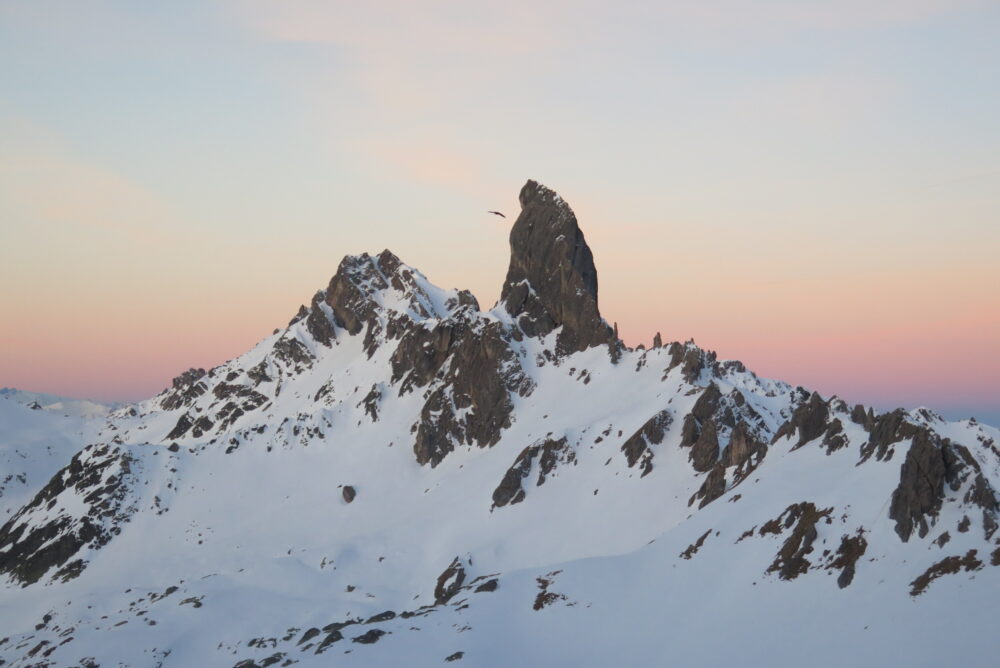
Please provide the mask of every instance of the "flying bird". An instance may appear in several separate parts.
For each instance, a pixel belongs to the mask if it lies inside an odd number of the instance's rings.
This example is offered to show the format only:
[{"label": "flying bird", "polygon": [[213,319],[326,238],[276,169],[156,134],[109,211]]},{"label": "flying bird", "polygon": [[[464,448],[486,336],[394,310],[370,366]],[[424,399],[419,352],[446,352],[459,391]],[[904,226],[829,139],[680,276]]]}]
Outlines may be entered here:
[{"label": "flying bird", "polygon": [[505,218],[505,215],[502,213],[498,211],[488,211],[488,213],[492,214]]}]

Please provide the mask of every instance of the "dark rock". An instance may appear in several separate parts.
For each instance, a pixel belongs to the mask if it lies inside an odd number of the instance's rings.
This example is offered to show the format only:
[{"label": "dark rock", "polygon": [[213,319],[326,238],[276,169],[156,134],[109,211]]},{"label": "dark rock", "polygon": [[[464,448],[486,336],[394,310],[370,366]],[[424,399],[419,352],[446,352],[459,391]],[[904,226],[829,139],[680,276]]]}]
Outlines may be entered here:
[{"label": "dark rock", "polygon": [[[75,455],[67,466],[55,474],[33,499],[0,528],[0,571],[26,586],[38,581],[50,569],[64,567],[56,572],[56,577],[67,579],[78,576],[86,563],[80,560],[66,564],[84,548],[98,548],[108,543],[120,530],[119,526],[128,521],[134,509],[125,504],[130,489],[132,460],[126,451],[106,445],[89,445]],[[63,493],[82,499],[89,511],[78,519],[61,512],[52,512]],[[30,522],[28,518],[35,517],[42,508],[47,509],[50,519],[44,524]],[[74,498],[70,503],[74,505],[79,502]]]},{"label": "dark rock", "polygon": [[910,595],[915,597],[923,593],[932,581],[945,575],[958,573],[963,569],[968,572],[982,569],[982,563],[977,557],[977,550],[973,549],[968,551],[964,557],[956,556],[947,557],[929,567],[925,572],[912,581]]},{"label": "dark rock", "polygon": [[550,591],[548,588],[554,583],[553,577],[562,571],[555,571],[543,577],[535,578],[540,591],[537,595],[533,604],[533,610],[538,611],[560,600],[568,600],[565,595]]},{"label": "dark rock", "polygon": [[682,558],[689,560],[698,552],[711,532],[711,530],[708,530],[697,539],[696,542],[688,546],[679,556]]},{"label": "dark rock", "polygon": [[321,633],[320,629],[313,627],[304,632],[297,645],[302,645],[317,636]]},{"label": "dark rock", "polygon": [[[281,363],[287,368],[292,369],[296,373],[311,368],[315,361],[315,357],[302,342],[295,338],[285,337],[276,341],[272,348],[274,359]],[[259,382],[266,382],[272,380],[264,374]]]},{"label": "dark rock", "polygon": [[863,530],[859,530],[855,536],[842,535],[841,543],[836,553],[835,558],[830,564],[830,568],[841,569],[841,573],[838,577],[838,586],[842,589],[850,585],[853,580],[856,570],[856,562],[865,554],[867,547],[867,542],[863,535]]},{"label": "dark rock", "polygon": [[719,457],[719,445],[716,426],[714,421],[710,419],[704,422],[701,429],[697,441],[691,446],[690,458],[693,467],[696,471],[703,472],[711,471]]},{"label": "dark rock", "polygon": [[697,382],[700,377],[703,370],[715,363],[715,353],[704,351],[692,344],[685,351],[680,363],[682,377],[689,383],[693,384]]},{"label": "dark rock", "polygon": [[396,612],[389,610],[391,611],[385,611],[371,617],[363,623],[365,624],[378,623],[393,620],[396,616]]},{"label": "dark rock", "polygon": [[839,418],[835,418],[829,424],[823,436],[822,446],[826,449],[827,456],[838,450],[847,446],[848,442],[846,436],[843,432],[843,424]]},{"label": "dark rock", "polygon": [[540,487],[559,462],[569,463],[575,460],[575,454],[570,447],[566,438],[556,439],[545,439],[523,449],[506,473],[493,494],[493,507],[500,507],[521,502],[526,497],[522,481],[530,475],[536,458],[539,463],[539,473],[536,485]]},{"label": "dark rock", "polygon": [[929,529],[927,517],[936,515],[940,509],[943,500],[946,469],[939,436],[922,429],[914,437],[900,470],[900,481],[891,498],[889,517],[896,521],[895,531],[905,543],[916,527],[921,538],[925,536]]},{"label": "dark rock", "polygon": [[500,300],[528,336],[543,336],[562,326],[557,341],[557,354],[566,354],[613,342],[613,333],[601,316],[598,307],[598,281],[591,251],[571,209],[556,193],[529,179],[519,194],[522,210],[510,233],[511,259]]},{"label": "dark rock", "polygon": [[180,417],[172,430],[167,434],[166,439],[171,440],[183,437],[191,428],[193,426],[193,422],[190,416],[186,413]]},{"label": "dark rock", "polygon": [[642,472],[641,477],[647,475],[652,469],[653,454],[649,446],[662,443],[664,436],[672,421],[672,416],[669,410],[665,409],[654,415],[628,439],[621,445],[621,450],[625,455],[630,468],[639,464]]},{"label": "dark rock", "polygon": [[868,442],[862,448],[861,453],[862,457],[861,462],[866,461],[873,455],[880,461],[891,459],[893,451],[889,447],[905,439],[910,439],[924,428],[909,422],[906,418],[906,413],[902,408],[891,412],[882,414],[873,419]]},{"label": "dark rock", "polygon": [[378,421],[379,417],[378,409],[382,396],[380,387],[377,385],[373,385],[371,389],[359,405],[359,406],[363,405],[364,407],[365,413],[371,417],[373,421]]},{"label": "dark rock", "polygon": [[692,447],[697,441],[700,435],[701,429],[698,419],[689,413],[685,418],[682,426],[680,443],[680,447]]},{"label": "dark rock", "polygon": [[796,449],[822,435],[827,428],[827,423],[829,415],[829,404],[817,393],[813,392],[807,401],[797,408],[790,419],[780,427],[774,437],[772,443],[776,442],[782,438],[798,433],[798,440],[792,449]]},{"label": "dark rock", "polygon": [[719,407],[720,402],[722,398],[722,393],[716,384],[713,382],[707,386],[693,406],[690,414],[701,422],[705,421],[714,416]]},{"label": "dark rock", "polygon": [[662,337],[659,331],[654,335],[653,344],[653,348],[658,349],[663,347]]},{"label": "dark rock", "polygon": [[946,483],[952,491],[957,491],[971,476],[972,480],[964,501],[978,506],[982,509],[987,537],[995,530],[996,514],[1000,509],[995,492],[983,474],[977,461],[965,447],[940,438],[937,434],[923,427],[918,427],[900,470],[900,481],[892,496],[889,512],[890,519],[896,520],[896,532],[905,543],[916,529],[920,538],[925,537],[929,529],[928,519],[936,518],[944,499]]},{"label": "dark rock", "polygon": [[342,495],[345,502],[349,504],[352,503],[356,496],[356,491],[354,487],[349,485],[345,485],[342,491]]},{"label": "dark rock", "polygon": [[172,387],[175,389],[183,389],[192,385],[206,375],[206,370],[202,368],[191,368],[172,380]]},{"label": "dark rock", "polygon": [[[822,520],[829,524],[833,508],[818,510],[812,502],[802,502],[788,507],[776,521],[779,526],[783,523],[785,529],[792,528],[792,533],[785,541],[767,572],[777,572],[782,580],[791,580],[808,571],[811,563],[806,557],[813,552],[813,544],[818,535],[816,525]],[[779,532],[783,530],[772,525],[773,520],[761,527],[760,533]]]},{"label": "dark rock", "polygon": [[202,415],[192,424],[191,431],[191,436],[194,438],[199,438],[212,429],[215,424],[206,416]]},{"label": "dark rock", "polygon": [[419,463],[435,466],[458,444],[466,443],[488,448],[499,441],[502,431],[510,426],[510,417],[513,410],[512,395],[528,396],[534,385],[524,373],[517,356],[511,349],[498,322],[474,327],[470,323],[454,319],[430,329],[416,328],[404,335],[392,358],[394,382],[401,379],[401,393],[414,385],[422,386],[434,379],[440,382],[429,394],[416,427],[414,452]]},{"label": "dark rock", "polygon": [[388,633],[380,629],[372,629],[361,635],[353,638],[351,642],[363,644],[374,644],[383,636]]},{"label": "dark rock", "polygon": [[460,651],[457,651],[445,658],[445,662],[451,662],[459,660],[464,657],[464,652]]},{"label": "dark rock", "polygon": [[729,442],[723,450],[720,460],[722,467],[736,467],[734,474],[734,484],[738,484],[756,468],[766,456],[768,448],[766,444],[753,435],[749,426],[741,419],[736,424],[731,433]]},{"label": "dark rock", "polygon": [[871,431],[875,423],[875,417],[871,408],[865,409],[864,405],[858,404],[853,407],[850,417],[853,422],[864,427],[866,431]]},{"label": "dark rock", "polygon": [[483,583],[476,587],[474,591],[477,593],[489,592],[493,592],[497,590],[499,583],[498,579],[492,579]]},{"label": "dark rock", "polygon": [[[312,299],[310,308],[303,314],[306,319],[306,329],[315,340],[326,347],[330,347],[336,336],[332,317],[324,310],[323,306],[327,296],[325,291],[318,291]],[[299,312],[306,311],[305,306]]]},{"label": "dark rock", "polygon": [[435,604],[441,605],[446,603],[458,593],[461,589],[466,577],[466,573],[464,567],[458,557],[455,557],[451,564],[444,570],[438,578],[434,593],[435,599]]},{"label": "dark rock", "polygon": [[202,368],[191,368],[172,380],[171,386],[161,404],[165,410],[173,410],[189,404],[206,391],[207,387],[201,380],[208,373]]},{"label": "dark rock", "polygon": [[701,499],[698,508],[700,509],[723,495],[727,488],[725,471],[725,467],[720,462],[709,472],[698,491],[691,498],[688,505],[691,505],[696,499]]}]

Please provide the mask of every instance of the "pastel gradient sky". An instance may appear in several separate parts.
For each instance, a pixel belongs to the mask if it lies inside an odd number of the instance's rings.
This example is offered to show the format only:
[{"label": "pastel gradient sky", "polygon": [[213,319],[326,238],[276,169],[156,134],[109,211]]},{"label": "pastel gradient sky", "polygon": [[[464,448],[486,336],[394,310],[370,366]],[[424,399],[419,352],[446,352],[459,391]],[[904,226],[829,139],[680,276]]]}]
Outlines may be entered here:
[{"label": "pastel gradient sky", "polygon": [[342,255],[389,248],[441,286],[470,288],[487,308],[496,300],[506,268],[508,225],[485,210],[516,214],[518,187],[530,177],[557,189],[574,207],[599,264],[602,311],[630,343],[649,342],[657,329],[669,340],[694,340],[761,373],[879,407],[928,405],[951,416],[1000,421],[1000,7],[996,0],[690,0],[651,2],[439,2],[240,1],[102,2],[55,0],[0,0],[0,385],[102,399],[150,397],[188,366],[211,366],[240,353],[287,320],[334,272]]}]

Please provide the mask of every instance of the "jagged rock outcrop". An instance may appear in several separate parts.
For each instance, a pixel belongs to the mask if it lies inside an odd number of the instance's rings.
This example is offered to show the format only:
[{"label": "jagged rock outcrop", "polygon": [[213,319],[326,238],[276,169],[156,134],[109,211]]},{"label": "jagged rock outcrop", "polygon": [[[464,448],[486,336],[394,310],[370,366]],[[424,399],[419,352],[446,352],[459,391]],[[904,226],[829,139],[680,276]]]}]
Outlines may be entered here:
[{"label": "jagged rock outcrop", "polygon": [[891,446],[901,441],[912,438],[922,429],[907,418],[907,413],[902,408],[897,410],[882,414],[871,420],[866,427],[870,434],[868,442],[861,447],[862,462],[873,456],[879,461],[891,459],[895,451]]},{"label": "jagged rock outcrop", "polygon": [[818,536],[817,525],[821,520],[828,524],[832,521],[830,517],[833,508],[819,509],[810,502],[803,502],[789,506],[777,519],[764,525],[760,531],[761,535],[768,533],[780,533],[785,529],[792,528],[791,533],[782,546],[767,572],[776,572],[782,580],[789,580],[806,573],[812,564],[808,557],[814,550],[813,545]]},{"label": "jagged rock outcrop", "polygon": [[519,197],[522,210],[510,233],[511,259],[500,300],[528,336],[544,336],[561,326],[557,342],[557,353],[566,354],[614,342],[614,333],[601,316],[598,307],[598,281],[592,253],[570,207],[554,192],[530,179],[522,188]]},{"label": "jagged rock outcrop", "polygon": [[460,591],[466,578],[465,564],[456,556],[448,567],[438,577],[434,591],[434,599],[436,605],[442,605],[446,603]]},{"label": "jagged rock outcrop", "polygon": [[[53,569],[58,569],[52,577],[67,580],[79,575],[86,563],[80,553],[86,548],[99,548],[120,531],[120,525],[127,521],[132,511],[127,504],[133,461],[126,451],[107,445],[90,445],[81,451],[38,492],[32,501],[13,516],[0,530],[0,571],[26,586],[36,582]],[[78,509],[82,502],[86,510],[82,515]]]},{"label": "jagged rock outcrop", "polygon": [[798,439],[793,448],[797,448],[824,434],[827,427],[830,412],[829,403],[823,400],[819,393],[813,392],[809,397],[808,401],[799,406],[788,421],[780,427],[774,438],[774,443],[784,437],[798,434]]},{"label": "jagged rock outcrop", "polygon": [[541,486],[559,463],[573,463],[575,454],[570,447],[566,438],[557,439],[545,439],[523,449],[508,470],[492,495],[494,508],[520,503],[525,497],[524,480],[529,477],[536,461],[538,462],[538,475],[536,486]]},{"label": "jagged rock outcrop", "polygon": [[[729,488],[727,481],[727,469],[732,468],[732,487],[738,485],[757,467],[767,454],[767,444],[755,437],[751,429],[743,419],[738,419],[730,433],[729,440],[717,462],[713,465],[698,491],[689,499],[689,505],[700,499],[698,507],[701,508],[723,495]],[[708,457],[702,454],[698,454],[699,465],[704,466],[708,464]]]},{"label": "jagged rock outcrop", "polygon": [[513,395],[527,396],[534,385],[521,369],[519,360],[511,348],[498,322],[481,325],[454,321],[441,324],[433,330],[415,329],[402,341],[393,358],[394,378],[406,376],[400,391],[406,391],[408,383],[420,387],[437,380],[421,411],[419,422],[414,427],[416,434],[414,452],[419,463],[435,466],[458,445],[465,444],[488,447],[497,443],[503,430],[510,426]]},{"label": "jagged rock outcrop", "polygon": [[188,404],[201,395],[207,390],[207,385],[201,380],[208,374],[204,368],[191,368],[172,380],[171,387],[163,401],[163,407],[167,410],[172,410]]},{"label": "jagged rock outcrop", "polygon": [[896,521],[895,531],[904,542],[908,541],[915,529],[920,538],[925,537],[936,519],[944,501],[946,484],[953,493],[959,491],[966,482],[970,483],[964,499],[964,503],[975,505],[982,510],[984,532],[988,540],[997,527],[996,515],[1000,508],[996,492],[983,475],[979,464],[965,446],[955,444],[923,427],[914,427],[916,431],[900,469],[900,481],[891,498],[889,517]]},{"label": "jagged rock outcrop", "polygon": [[664,409],[653,416],[620,446],[625,455],[630,468],[639,465],[642,472],[640,477],[644,477],[653,470],[653,453],[649,446],[662,444],[666,431],[672,423],[672,415],[668,409]]}]

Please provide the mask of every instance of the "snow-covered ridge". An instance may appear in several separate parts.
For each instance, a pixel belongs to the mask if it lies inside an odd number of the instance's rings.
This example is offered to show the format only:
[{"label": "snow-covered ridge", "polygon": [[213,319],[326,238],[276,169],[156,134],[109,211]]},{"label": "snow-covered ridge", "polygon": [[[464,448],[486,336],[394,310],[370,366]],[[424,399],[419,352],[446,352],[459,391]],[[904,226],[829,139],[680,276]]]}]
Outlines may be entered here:
[{"label": "snow-covered ridge", "polygon": [[77,399],[42,393],[31,392],[6,387],[0,389],[0,400],[12,401],[26,406],[34,410],[43,410],[61,416],[89,419],[105,417],[112,411],[128,404],[124,402],[100,402],[84,399]]},{"label": "snow-covered ridge", "polygon": [[[0,571],[7,580],[0,602],[0,657],[17,665],[218,665],[222,666],[307,665],[575,665],[881,665],[888,659],[989,666],[994,655],[990,614],[1000,576],[997,527],[1000,431],[974,422],[948,422],[926,410],[882,412],[760,377],[687,341],[630,349],[617,339],[598,312],[596,270],[572,211],[548,189],[529,182],[525,209],[512,230],[512,261],[503,299],[486,313],[466,291],[441,290],[390,252],[345,257],[333,278],[290,322],[243,355],[210,370],[190,369],[156,397],[112,412],[101,426],[76,437],[80,446],[14,507],[0,533]],[[706,626],[725,631],[706,643]],[[553,238],[538,233],[551,221]]]}]

